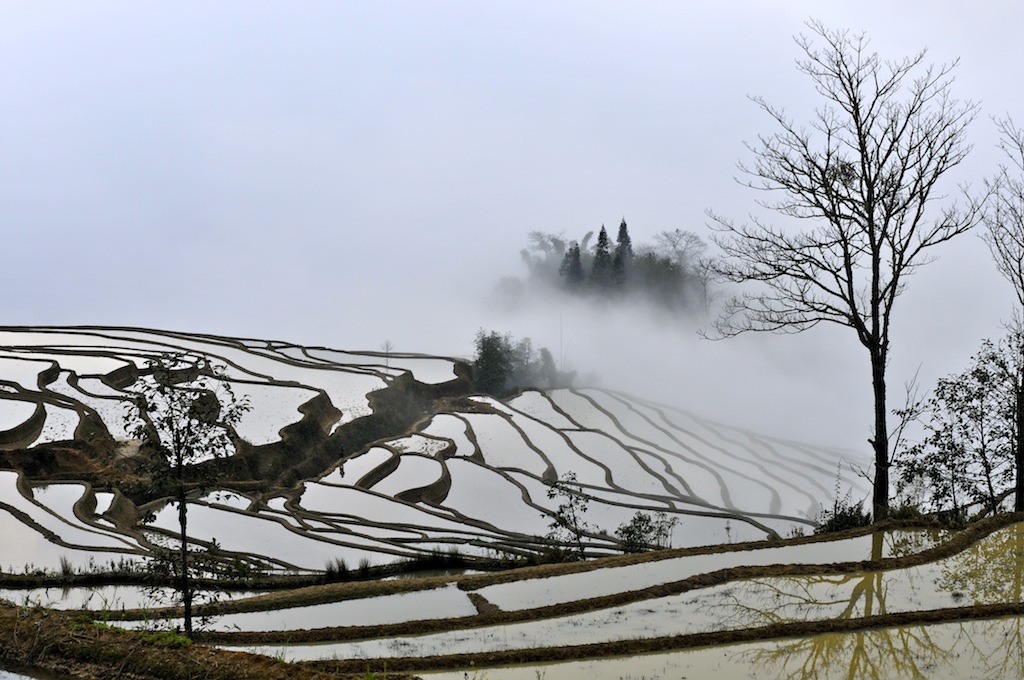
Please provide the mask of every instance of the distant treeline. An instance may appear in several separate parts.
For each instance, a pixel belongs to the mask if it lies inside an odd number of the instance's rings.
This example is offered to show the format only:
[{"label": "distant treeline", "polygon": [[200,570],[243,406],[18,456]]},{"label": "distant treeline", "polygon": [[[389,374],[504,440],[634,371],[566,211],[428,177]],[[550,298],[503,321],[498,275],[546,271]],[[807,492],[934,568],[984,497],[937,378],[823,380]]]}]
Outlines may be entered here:
[{"label": "distant treeline", "polygon": [[707,310],[711,277],[711,260],[703,256],[708,245],[695,233],[679,230],[658,232],[652,244],[633,244],[624,218],[613,243],[605,227],[601,227],[595,244],[590,246],[594,232],[588,232],[580,241],[568,240],[564,236],[535,231],[529,233],[529,246],[520,252],[528,271],[526,282],[516,278],[505,278],[498,284],[498,291],[507,302],[519,302],[529,288],[555,287],[582,298],[626,301],[649,300],[664,308],[678,312]]}]

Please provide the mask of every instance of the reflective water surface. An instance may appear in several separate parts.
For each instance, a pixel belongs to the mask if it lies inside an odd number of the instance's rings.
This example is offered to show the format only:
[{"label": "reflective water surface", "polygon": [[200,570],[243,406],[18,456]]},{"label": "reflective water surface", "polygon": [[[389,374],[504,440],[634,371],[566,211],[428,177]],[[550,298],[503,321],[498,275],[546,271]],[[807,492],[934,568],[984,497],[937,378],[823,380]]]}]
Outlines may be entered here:
[{"label": "reflective water surface", "polygon": [[425,680],[463,680],[467,671],[492,680],[590,680],[594,678],[662,680],[685,678],[714,678],[718,680],[817,680],[821,679],[920,680],[943,678],[962,680],[982,680],[1024,677],[1024,618],[1013,617],[997,619],[877,630],[851,634],[826,634],[808,637],[697,649],[680,652],[541,665],[494,668],[475,667],[439,673],[418,673]]}]

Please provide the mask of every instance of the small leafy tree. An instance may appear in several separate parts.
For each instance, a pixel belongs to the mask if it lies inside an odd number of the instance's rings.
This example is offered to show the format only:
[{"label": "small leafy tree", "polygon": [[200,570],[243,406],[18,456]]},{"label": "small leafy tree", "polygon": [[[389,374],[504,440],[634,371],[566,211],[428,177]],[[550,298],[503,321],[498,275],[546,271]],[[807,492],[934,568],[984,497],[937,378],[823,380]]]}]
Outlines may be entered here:
[{"label": "small leafy tree", "polygon": [[185,635],[191,638],[193,589],[190,579],[190,565],[198,558],[190,556],[187,515],[187,496],[190,488],[203,486],[208,480],[201,479],[194,471],[195,464],[211,459],[227,457],[234,452],[234,427],[249,408],[247,399],[236,399],[222,369],[214,366],[207,359],[180,353],[169,353],[151,359],[142,374],[126,413],[126,430],[156,454],[159,461],[154,470],[155,484],[170,483],[178,510],[180,545],[177,554],[169,560],[184,611]]},{"label": "small leafy tree", "polygon": [[560,270],[567,254],[568,243],[562,234],[550,234],[538,231],[532,231],[528,233],[529,246],[520,251],[520,255],[529,272],[529,277],[549,285],[557,285],[562,274]]},{"label": "small leafy tree", "polygon": [[580,560],[585,558],[584,538],[587,532],[592,531],[593,527],[583,519],[589,506],[589,498],[583,494],[581,486],[578,482],[575,472],[569,471],[548,486],[547,494],[548,500],[558,500],[559,504],[552,517],[547,537],[550,541],[573,545],[573,558]]},{"label": "small leafy tree", "polygon": [[511,338],[508,334],[503,335],[495,331],[486,332],[481,328],[475,337],[476,353],[474,364],[474,382],[476,389],[486,394],[499,395],[505,394],[510,388],[512,381],[513,359],[513,350]]},{"label": "small leafy tree", "polygon": [[672,260],[649,249],[644,248],[639,250],[631,265],[630,280],[634,289],[647,299],[667,309],[679,310],[685,308],[688,294],[686,270]]},{"label": "small leafy tree", "polygon": [[924,404],[923,415],[926,436],[897,460],[900,493],[915,491],[919,502],[934,511],[960,516],[969,504],[981,504],[988,512],[997,512],[1004,493],[1013,486],[1018,435],[1016,394],[1018,383],[1019,345],[1014,337],[997,344],[986,340],[967,371],[939,380],[933,394]]},{"label": "small leafy tree", "polygon": [[630,553],[646,552],[650,550],[667,548],[671,546],[671,535],[673,528],[677,525],[679,520],[675,517],[669,518],[666,513],[660,512],[653,517],[648,513],[637,511],[629,522],[621,524],[616,530],[615,534],[622,543],[623,552]]},{"label": "small leafy tree", "polygon": [[[1017,370],[1015,390],[1013,394],[1016,432],[1024,431],[1024,361],[1024,345],[1019,340],[1024,331],[1024,132],[1011,118],[996,121],[1001,137],[1000,147],[1011,164],[1001,166],[996,176],[988,181],[989,199],[983,220],[986,228],[985,237],[998,270],[1013,288],[1017,301],[1013,315],[1012,331],[1017,340]],[[1024,511],[1024,438],[1018,436],[1015,451],[1015,478],[1014,511]]]}]

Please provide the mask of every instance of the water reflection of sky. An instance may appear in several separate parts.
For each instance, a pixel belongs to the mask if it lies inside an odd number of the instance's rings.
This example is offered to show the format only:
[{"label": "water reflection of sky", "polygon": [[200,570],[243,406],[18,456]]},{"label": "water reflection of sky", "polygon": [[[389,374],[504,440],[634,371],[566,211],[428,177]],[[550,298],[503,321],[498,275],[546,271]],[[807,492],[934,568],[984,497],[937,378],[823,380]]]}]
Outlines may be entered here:
[{"label": "water reflection of sky", "polygon": [[[845,574],[819,574],[737,580],[706,588],[572,616],[405,638],[286,648],[288,658],[307,659],[338,657],[370,658],[456,654],[576,645],[756,627],[797,621],[847,619],[882,614],[993,603],[1021,601],[1024,561],[1024,525],[1016,524],[993,533],[957,555],[932,563],[886,571]],[[928,548],[937,537],[920,532],[894,532],[887,535],[866,536],[868,553],[864,558]],[[567,586],[600,586],[599,577],[613,575],[614,569],[549,579]],[[527,588],[545,580],[535,580],[494,586],[477,591],[493,602],[500,601],[501,589]],[[783,548],[788,562],[807,562],[807,548],[814,545]],[[626,590],[630,581],[609,578],[608,583],[620,583],[620,590]],[[753,551],[742,564],[753,564],[757,551]],[[667,582],[673,572],[665,570],[660,581]],[[584,597],[577,589],[564,598]],[[742,552],[730,558],[745,557]],[[828,543],[816,547],[828,549]]]},{"label": "water reflection of sky", "polygon": [[[1024,617],[994,619],[876,630],[847,634],[831,634],[649,655],[488,669],[475,667],[469,671],[503,680],[535,680],[539,678],[566,680],[589,680],[596,678],[712,678],[719,680],[795,680],[865,679],[870,680],[922,680],[936,678],[954,678],[958,680],[986,680],[1024,677]],[[418,672],[424,680],[464,680],[465,669],[440,673]]]}]

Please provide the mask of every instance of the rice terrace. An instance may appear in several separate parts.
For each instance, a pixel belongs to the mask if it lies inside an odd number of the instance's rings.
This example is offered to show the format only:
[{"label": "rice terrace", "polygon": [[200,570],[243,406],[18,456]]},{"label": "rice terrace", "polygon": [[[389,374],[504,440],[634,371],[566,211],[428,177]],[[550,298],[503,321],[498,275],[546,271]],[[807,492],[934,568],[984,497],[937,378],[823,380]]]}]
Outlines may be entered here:
[{"label": "rice terrace", "polygon": [[[0,329],[0,505],[3,659],[76,675],[122,673],[126,677],[206,677],[300,677],[573,678],[600,677],[904,677],[1020,675],[1023,669],[1024,528],[1018,515],[999,515],[954,531],[917,515],[853,531],[814,535],[819,517],[844,494],[863,499],[869,492],[855,453],[770,438],[625,394],[585,387],[522,390],[502,400],[474,391],[468,359],[390,352],[359,352],[267,341],[126,328],[77,327]],[[182,478],[189,528],[183,553],[174,480],[156,473],[154,443],[131,425],[152,407],[160,384],[218,396],[214,412],[223,416],[229,403],[245,404],[229,431],[227,455],[190,461]],[[184,638],[178,554],[188,554],[195,615],[194,644]],[[159,372],[165,358],[174,357],[175,371]]]}]

